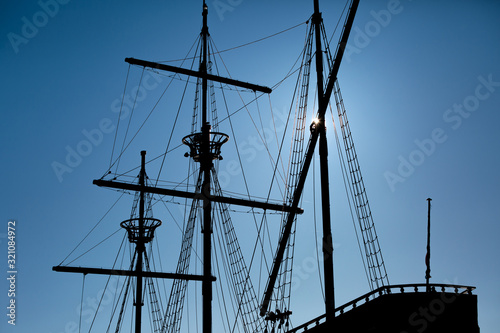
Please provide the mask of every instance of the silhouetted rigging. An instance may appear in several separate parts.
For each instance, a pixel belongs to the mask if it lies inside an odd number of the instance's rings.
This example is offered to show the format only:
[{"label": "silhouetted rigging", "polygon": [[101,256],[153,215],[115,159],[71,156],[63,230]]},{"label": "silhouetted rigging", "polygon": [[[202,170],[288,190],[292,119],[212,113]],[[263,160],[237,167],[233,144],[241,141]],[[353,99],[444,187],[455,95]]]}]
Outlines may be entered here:
[{"label": "silhouetted rigging", "polygon": [[[449,306],[456,313],[467,314],[466,307],[473,309],[475,299],[471,287],[448,285],[429,285],[429,267],[426,273],[426,293],[419,293],[420,284],[390,286],[356,153],[337,76],[360,0],[349,1],[348,11],[334,57],[330,53],[318,0],[314,0],[314,11],[302,56],[293,104],[296,103],[288,176],[282,177],[285,183],[282,202],[270,200],[271,188],[267,198],[255,200],[250,195],[247,179],[243,172],[244,183],[247,193],[245,197],[230,196],[223,192],[218,176],[218,165],[223,156],[222,147],[231,138],[219,130],[219,124],[228,118],[233,137],[235,132],[231,118],[241,109],[228,111],[224,87],[231,86],[253,91],[256,96],[250,103],[258,100],[257,92],[270,94],[270,88],[219,75],[213,55],[221,53],[211,48],[208,27],[208,6],[203,2],[203,23],[196,52],[198,69],[171,66],[162,63],[130,58],[124,60],[131,65],[142,67],[140,86],[146,68],[159,72],[174,73],[172,78],[187,77],[182,100],[192,77],[196,79],[191,132],[182,138],[182,144],[170,149],[173,129],[164,152],[148,162],[162,158],[155,185],[150,183],[146,174],[146,152],[142,151],[138,183],[119,181],[130,172],[118,173],[118,167],[123,155],[157,106],[157,102],[135,134],[129,139],[130,120],[125,132],[120,153],[113,163],[115,140],[109,170],[101,179],[94,180],[94,184],[124,192],[136,191],[130,219],[121,222],[131,244],[135,244],[128,269],[55,266],[56,271],[124,276],[126,281],[121,295],[121,306],[117,302],[113,313],[119,309],[115,332],[122,330],[125,310],[132,294],[134,309],[133,321],[135,333],[143,330],[143,306],[148,298],[151,331],[156,332],[180,332],[188,293],[188,281],[201,281],[202,297],[202,333],[212,333],[214,285],[223,302],[219,304],[224,328],[231,331],[257,332],[340,331],[369,331],[382,332],[405,329],[404,318],[414,305],[421,306],[434,300],[437,286],[445,294],[460,300]],[[335,99],[344,146],[344,170],[348,170],[350,192],[362,240],[370,292],[363,296],[339,307],[335,306],[328,153],[325,115],[333,93]],[[321,181],[323,274],[325,314],[293,329],[291,322],[291,297],[297,214],[304,213],[300,206],[307,176],[318,143]],[[157,272],[154,268],[146,245],[153,241],[155,231],[162,223],[152,215],[153,201],[167,203],[164,197],[185,199],[186,213],[180,253],[174,273]],[[282,215],[278,242],[271,267],[266,266],[269,277],[260,305],[249,273],[259,244],[264,257],[264,229],[268,229],[267,217],[276,212]],[[244,207],[255,214],[254,209],[263,209],[260,226],[253,215],[258,235],[248,267],[230,214],[232,205]],[[184,156],[189,158],[188,177],[171,188],[158,187],[164,166],[169,168],[166,155],[182,146],[188,149]],[[307,126],[307,114],[312,62],[315,61],[318,109],[314,120]],[[278,148],[278,158],[273,158],[265,139],[263,133],[258,133],[268,153],[273,170],[271,189],[278,175],[278,165],[283,160],[282,151],[285,134]],[[403,297],[404,289],[413,288],[413,293],[405,293],[400,308],[391,310],[399,319],[386,321],[380,310],[394,305],[397,287]],[[202,274],[191,274],[196,230],[202,230],[202,252],[196,256],[201,265]],[[156,278],[173,280],[167,304],[163,306],[156,282]],[[228,117],[219,119],[216,100],[216,87],[221,90]],[[473,332],[478,332],[476,320],[469,318],[466,326]],[[222,283],[229,283],[231,294],[227,295]],[[309,141],[304,148],[306,129],[310,132]],[[174,129],[181,110],[180,105],[173,124]],[[434,327],[446,327],[446,318]],[[243,171],[243,164],[236,146],[239,164]],[[452,287],[455,294],[447,292]],[[254,127],[258,127],[250,115]]]}]

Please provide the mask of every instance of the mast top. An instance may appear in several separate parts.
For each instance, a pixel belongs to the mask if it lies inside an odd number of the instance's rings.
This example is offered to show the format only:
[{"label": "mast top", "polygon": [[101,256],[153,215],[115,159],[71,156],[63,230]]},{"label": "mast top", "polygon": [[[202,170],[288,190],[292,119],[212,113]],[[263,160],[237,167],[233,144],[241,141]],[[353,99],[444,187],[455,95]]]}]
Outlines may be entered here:
[{"label": "mast top", "polygon": [[203,22],[202,35],[209,35],[208,30],[207,20],[208,12],[208,7],[205,1],[203,1],[203,10],[202,14],[203,18]]}]

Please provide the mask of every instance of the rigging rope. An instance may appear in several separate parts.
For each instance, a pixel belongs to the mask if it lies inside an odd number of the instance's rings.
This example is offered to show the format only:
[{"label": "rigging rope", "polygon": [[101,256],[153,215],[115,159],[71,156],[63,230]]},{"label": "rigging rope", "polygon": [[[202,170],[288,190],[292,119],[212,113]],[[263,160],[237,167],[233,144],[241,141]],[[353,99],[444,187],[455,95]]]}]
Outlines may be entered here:
[{"label": "rigging rope", "polygon": [[82,286],[81,299],[80,309],[79,322],[79,333],[81,333],[81,327],[82,317],[83,303],[84,291],[85,287],[85,283],[86,273],[84,273],[83,276]]},{"label": "rigging rope", "polygon": [[[112,161],[114,149],[115,144],[113,144],[113,149],[112,151],[110,165],[107,172],[112,168],[114,164],[118,163],[118,162],[125,151],[129,146],[135,138],[158,105],[161,100],[173,81],[175,76],[170,79],[170,81],[157,101],[146,118],[130,141],[125,148],[122,145],[122,150],[114,163]],[[129,75],[128,71],[123,95],[120,109],[120,113],[117,126],[115,133],[115,142],[118,131],[121,115],[123,104],[123,99],[124,99]],[[193,44],[187,54],[189,54],[199,39],[199,36]],[[191,59],[186,56],[184,59],[180,59],[179,61],[182,61],[181,66],[186,60]],[[165,156],[168,152],[168,144],[166,150],[164,154],[159,156]],[[172,151],[181,146],[184,146],[181,144],[175,148],[170,151]],[[140,82],[138,89],[136,93],[136,99],[140,86]],[[143,67],[143,74],[146,67]],[[128,69],[130,72],[130,64]],[[189,84],[189,79],[187,81]],[[132,108],[133,113],[134,108]],[[141,79],[142,81],[142,74]],[[134,105],[135,107],[135,100]],[[129,123],[130,125],[130,118]],[[125,143],[125,137],[124,140]],[[170,137],[169,142],[170,142]]]},{"label": "rigging rope", "polygon": [[338,81],[335,81],[334,94],[336,102],[344,144],[345,153],[348,164],[351,189],[353,204],[355,202],[356,212],[362,237],[364,244],[366,260],[369,270],[370,279],[369,283],[372,290],[376,289],[385,285],[389,285],[388,277],[377,236],[362,176],[347,117],[345,108]]},{"label": "rigging rope", "polygon": [[[228,107],[226,97],[223,90],[221,90],[223,99],[225,104],[225,108],[228,115],[225,119],[228,119],[230,126],[232,135],[234,139],[233,141],[235,145],[237,155],[240,167],[242,171],[243,180],[245,185],[246,194],[250,200],[250,193],[246,176],[244,165],[242,162],[240,152],[237,143],[236,135],[234,129]],[[251,212],[253,217],[254,223],[256,227],[257,231],[257,238],[253,250],[252,255],[250,260],[249,271],[253,265],[257,247],[258,244],[260,244],[262,249],[262,255],[265,261],[267,270],[269,271],[269,267],[267,265],[267,259],[264,250],[264,246],[261,234],[263,222],[266,222],[265,213],[263,215],[260,226],[257,225],[256,215],[255,209],[250,209],[249,212]],[[244,109],[245,107],[253,122],[253,119],[250,114],[245,104]],[[270,229],[266,228],[268,236],[270,238],[269,230]],[[269,201],[270,191],[266,200]],[[221,59],[226,69],[227,70],[223,60]],[[241,95],[239,95],[241,100],[243,101]],[[256,96],[254,100],[259,99]],[[269,240],[269,244],[271,244],[270,239]],[[273,166],[272,158],[271,162]],[[254,122],[255,129],[256,127]],[[274,174],[273,179],[274,181]],[[259,113],[260,116],[260,110]]]},{"label": "rigging rope", "polygon": [[[257,106],[259,114],[259,118],[263,136],[260,133],[258,128],[257,130],[259,134],[259,135],[264,143],[270,159],[271,163],[272,164],[274,168],[273,181],[273,183],[276,175],[283,177],[279,171],[278,170],[279,158],[281,155],[281,149],[283,145],[283,139],[281,146],[279,146],[280,154],[275,162],[269,150],[268,145],[267,139],[263,128],[262,120],[258,103],[258,97],[259,99],[262,95],[257,96],[257,94],[255,94],[255,98],[251,101],[257,101]],[[227,119],[229,119],[230,124],[231,120],[230,118],[232,114],[237,113],[235,112],[231,114],[230,115],[228,110],[228,116],[220,121],[217,121],[216,112],[215,114],[216,107],[214,103],[215,103],[215,99],[213,97],[214,92],[213,91],[214,85],[213,87],[213,83],[210,87],[211,90],[210,93],[212,101],[211,106],[212,104],[212,119],[214,123],[214,126],[216,126],[221,122]],[[148,119],[151,114],[158,104],[159,100],[155,106],[151,111],[137,132],[132,138],[129,143],[125,146],[124,147],[127,135],[125,137],[122,146],[122,150],[117,160],[119,161],[120,158],[124,152],[129,146],[143,126]],[[172,130],[167,146],[165,154],[159,155],[163,157],[162,166],[160,167],[160,171],[157,178],[156,183],[157,184],[159,180],[162,167],[165,160],[165,155],[167,154],[171,139],[172,139],[173,130]],[[260,236],[260,231],[263,223],[266,221],[266,215],[263,215],[262,221],[260,227],[258,227],[259,233]],[[226,212],[223,214],[227,214],[229,210],[228,207],[223,207],[220,212]],[[247,108],[247,111],[250,116],[255,127],[257,128],[257,126],[254,121],[253,117],[252,117]],[[174,123],[174,128],[177,121],[177,117],[179,114],[180,106],[179,108]],[[246,303],[240,303],[243,301],[238,301],[240,304],[239,308],[246,305]],[[289,249],[292,251],[289,255],[289,256],[293,257],[293,247]],[[297,71],[298,70],[302,70],[302,68],[299,68],[289,74],[291,75]],[[246,103],[241,109],[245,108],[246,110],[246,106],[250,104],[251,103]],[[195,207],[194,210],[196,210],[196,208],[197,204],[192,206],[191,212],[193,212],[193,207]],[[276,86],[277,86],[283,82],[288,76],[286,78],[279,82]],[[240,161],[240,165],[241,163],[241,159],[238,151],[238,157]],[[234,131],[231,123],[231,130],[233,131],[233,137],[234,135]],[[284,170],[283,161],[281,158],[281,163]],[[248,189],[247,185],[247,193],[249,197],[250,197]],[[271,188],[268,194],[268,199],[271,192]],[[261,244],[262,248],[264,246],[261,240]],[[118,163],[115,168],[118,169]],[[161,200],[158,201],[162,201],[165,205],[165,202]],[[187,91],[185,87],[184,92]],[[181,314],[182,312],[182,305],[181,307]],[[154,319],[153,322],[153,326],[155,326],[154,323]],[[183,97],[182,100],[184,98],[184,94],[183,93]],[[282,182],[285,182],[284,178]],[[285,133],[282,137],[284,138]],[[220,53],[222,52],[216,52],[218,53],[216,54]],[[226,109],[227,107],[227,102],[226,104]],[[274,121],[274,116],[273,118],[273,123]],[[130,124],[130,119],[129,121],[129,126]],[[128,127],[127,129],[127,134],[128,132]],[[252,257],[252,262],[253,260],[253,255]],[[180,322],[180,317],[179,319],[179,324]],[[289,117],[287,120],[288,125],[288,121]],[[141,79],[142,81],[142,77],[141,75]],[[246,180],[245,178],[245,182],[246,184]],[[254,215],[254,219],[255,221],[255,217]],[[187,231],[188,227],[186,227]],[[232,276],[234,277],[234,273]],[[291,283],[290,281],[290,285],[291,287]],[[234,328],[233,326],[233,330],[234,332]],[[181,144],[179,147],[182,146]],[[266,38],[261,39],[262,40]],[[245,288],[242,289],[245,290]],[[181,297],[184,298],[184,296]],[[110,168],[112,167],[111,165]],[[272,184],[271,187],[272,189]],[[233,232],[232,230],[231,233]],[[293,246],[293,241],[292,244]],[[291,268],[291,263],[290,266]],[[246,281],[245,284],[247,283]],[[163,326],[162,329],[164,328]],[[193,223],[194,224],[194,220]]]},{"label": "rigging rope", "polygon": [[[224,291],[221,271],[220,270],[219,257],[223,257],[223,255],[217,255],[217,246],[214,246],[213,261],[216,265],[218,279],[218,283],[216,285],[216,292],[221,293],[221,297],[218,297],[218,301],[220,312],[221,317],[223,325],[227,332],[231,332],[235,330],[233,326],[233,330],[230,329],[231,325],[227,307],[226,302],[226,298],[224,295]],[[225,252],[227,258],[227,252],[223,246],[224,243],[221,238],[221,231],[218,224],[214,222],[214,233],[217,237],[219,247],[221,252]],[[222,264],[224,271],[225,276],[227,280],[231,280],[232,277],[228,270],[226,261],[222,260]],[[232,309],[235,309],[234,303],[233,296],[231,293],[229,296],[232,305]],[[222,305],[224,309],[222,311],[221,304],[221,298],[222,300]],[[225,319],[223,314],[225,313]],[[235,319],[235,325],[237,322]]]},{"label": "rigging rope", "polygon": [[323,300],[324,302],[325,298],[325,295],[322,278],[321,271],[320,259],[319,250],[318,238],[317,225],[316,202],[316,172],[315,159],[314,157],[312,161],[313,165],[312,171],[313,173],[313,182],[312,180],[313,188],[313,210],[313,218],[314,228],[315,248],[317,263],[318,273],[320,284]]},{"label": "rigging rope", "polygon": [[[130,145],[142,128],[156,107],[173,80],[172,78],[167,87],[160,97],[155,105],[137,131],[126,146],[124,145],[126,140],[126,135],[122,144],[122,149],[120,153],[115,162],[112,162],[114,151],[115,144],[114,142],[111,157],[109,170],[116,164],[116,168],[118,168],[119,161],[121,157],[125,151]],[[298,27],[305,23],[309,23],[306,21],[266,37],[257,40],[252,42],[246,43],[242,45],[228,49],[220,51],[212,52],[212,54],[218,54],[255,43],[275,36],[293,29]],[[174,60],[183,62],[190,59],[194,59],[197,57],[187,57],[187,56],[183,59]],[[262,96],[262,93],[260,96],[248,103],[243,106],[240,110],[246,107],[246,106]],[[138,90],[136,93],[136,97],[134,101],[134,107],[132,108],[132,112],[134,111],[137,98]],[[128,71],[124,91],[126,91],[126,89],[129,75]],[[288,77],[284,77],[286,78],[275,84],[275,88],[276,87]],[[189,54],[198,40],[193,43],[193,45],[187,54]],[[118,131],[118,125],[115,134],[115,142]],[[123,96],[120,109],[121,111],[123,106]],[[129,119],[129,125],[127,128],[127,134],[129,128],[131,119]],[[144,71],[144,67],[141,76],[141,82]],[[119,126],[120,119],[119,117],[118,122]],[[224,120],[228,118],[223,118],[221,122]],[[130,72],[130,65],[129,70]]]},{"label": "rigging rope", "polygon": [[[127,275],[126,279],[126,283],[124,283],[124,287],[122,288],[123,298],[122,303],[118,317],[116,326],[115,333],[119,333],[119,332],[121,328],[123,317],[124,312],[128,302],[127,301],[129,296],[128,296],[132,279],[132,277]],[[131,272],[133,269],[136,252],[134,252],[134,255],[131,261],[131,263],[129,269]],[[116,310],[116,306],[113,312],[113,316]]]},{"label": "rigging rope", "polygon": [[[304,145],[305,123],[307,115],[307,107],[310,76],[310,67],[312,60],[312,45],[313,27],[311,24],[306,39],[304,49],[302,55],[301,70],[298,76],[291,105],[291,109],[295,101],[295,113],[293,135],[291,147],[288,177],[286,184],[286,201],[289,205],[293,200],[300,176],[304,157],[303,154]],[[296,215],[295,217],[285,250],[285,254],[280,264],[280,268],[274,288],[276,292],[274,301],[276,304],[275,308],[283,314],[290,309],[290,298],[291,294],[294,250],[296,230]],[[284,237],[284,229],[290,213],[284,213],[282,216],[280,239]],[[279,324],[278,328],[286,329]],[[271,312],[270,317],[276,315]],[[275,318],[273,325],[277,322]]]},{"label": "rigging rope", "polygon": [[[370,278],[368,280],[371,290],[383,286],[388,280],[376,233],[363,182],[356,152],[354,148],[354,144],[350,130],[344,105],[338,82],[335,78],[329,77],[329,80],[335,79],[334,84],[334,93],[343,139],[350,180],[350,189],[352,201],[355,205],[361,233],[363,239],[367,265]],[[334,62],[327,39],[326,32],[323,25],[321,25],[321,37],[326,48],[325,55],[327,60],[326,64],[328,72],[331,72]],[[341,149],[339,149],[338,137],[335,126],[334,127],[343,175],[347,174],[344,158]],[[360,247],[357,231],[355,227],[356,236],[358,239],[358,246]],[[361,259],[365,268],[365,275],[367,270],[365,265],[365,261]],[[348,201],[351,208],[351,203],[348,196]],[[339,44],[337,46],[336,54],[338,52]],[[345,175],[343,180],[346,181]]]},{"label": "rigging rope", "polygon": [[[302,71],[303,67],[302,63],[295,71],[293,68],[301,58],[303,59],[305,53],[307,48],[307,37],[303,50],[296,60],[292,67],[289,71],[287,75],[277,84],[274,86],[279,86],[281,83],[292,75],[297,71]],[[282,154],[284,146],[285,139],[292,112],[291,113],[293,102],[292,102],[288,114],[287,119],[285,123],[285,128],[283,132],[281,143],[278,151],[277,160],[282,160]],[[274,168],[270,187],[267,196],[267,200],[269,200],[276,176],[278,164],[276,163]],[[296,98],[297,90],[298,90],[299,80],[297,80],[296,83],[292,98],[292,101]],[[266,266],[269,274],[269,269],[266,261]],[[269,239],[269,245],[271,242]],[[264,222],[264,219],[261,221]],[[286,200],[286,198],[283,199]]]},{"label": "rigging rope", "polygon": [[[238,90],[238,94],[240,99],[244,105],[243,107],[246,111],[251,120],[253,125],[257,132],[257,134],[262,142],[267,152],[272,165],[274,166],[275,163],[272,155],[270,151],[268,146],[267,141],[265,138],[265,134],[260,132],[256,123],[250,112],[247,107],[250,103],[245,104],[240,92]],[[224,67],[228,73],[230,73],[229,72],[222,58],[219,56]],[[264,94],[262,94],[257,97],[257,95],[253,100],[253,101],[257,101],[259,97],[260,97]],[[232,115],[228,115],[228,117],[223,119],[222,121],[228,118]],[[260,109],[259,111],[259,118],[260,116]],[[214,44],[215,49],[217,49],[215,45]],[[255,95],[257,94],[254,91]],[[227,105],[226,103],[226,107],[227,109]],[[230,74],[229,77],[231,78]]]},{"label": "rigging rope", "polygon": [[[180,144],[171,149],[170,150],[155,157],[146,161],[146,165],[153,162],[158,159],[169,154],[178,149],[185,146],[182,142]],[[132,176],[128,175],[128,174],[133,172],[140,168],[140,165],[133,167],[133,168],[121,173],[113,173],[114,179],[118,178],[119,177],[133,177],[134,179],[138,176]],[[108,175],[112,174],[111,171],[107,171],[101,178],[102,179]]]},{"label": "rigging rope", "polygon": [[111,154],[109,170],[111,169],[112,165],[114,151],[117,137],[120,124],[121,117],[123,109],[123,107],[128,81],[130,70],[131,65],[129,64],[126,77],[123,93],[121,102],[120,107],[120,109],[118,117],[117,125],[114,138]]},{"label": "rigging rope", "polygon": [[350,0],[347,0],[342,12],[336,25],[333,32],[332,33],[331,37],[328,42],[329,43],[325,43],[328,45],[330,44],[335,34],[338,27],[341,22],[341,18],[343,17],[344,13],[348,7]]},{"label": "rigging rope", "polygon": [[[124,153],[128,148],[137,136],[144,126],[152,114],[155,110],[170,86],[174,79],[172,78],[150,111],[144,120],[128,143],[122,150],[117,158],[113,163],[108,170],[108,171],[112,168],[115,163],[119,163],[119,161]],[[138,93],[139,91],[139,86],[137,91]],[[178,146],[178,147],[182,146],[182,144]],[[132,111],[133,113],[133,108]],[[173,150],[176,148],[172,149]],[[134,168],[135,169],[138,167]]]},{"label": "rigging rope", "polygon": [[[281,31],[262,38],[255,40],[251,42],[248,42],[238,46],[233,47],[220,51],[211,54],[216,54],[218,55],[222,53],[226,52],[243,47],[271,38],[296,28],[304,24],[308,24],[308,20],[300,23],[296,25]],[[176,62],[188,59],[193,59],[191,58],[186,58],[184,59],[169,60],[161,61],[157,61],[160,63]],[[192,58],[196,59],[196,56]]]},{"label": "rigging rope", "polygon": [[121,161],[121,156],[124,150],[123,146],[124,147],[132,119],[137,101],[137,97],[138,97],[143,78],[145,69],[143,68],[139,82],[137,91],[136,92],[131,112],[124,137],[123,139],[121,151],[119,158],[118,156],[118,161],[116,165],[116,169],[114,170],[118,170],[120,159]]},{"label": "rigging rope", "polygon": [[[160,254],[161,252],[157,241],[155,242],[158,255],[158,260],[160,268],[160,269],[158,270],[163,272],[162,260],[160,256],[161,256]],[[162,279],[163,291],[166,296],[167,293],[165,283],[165,279]],[[153,257],[152,256],[153,262],[153,266],[156,272],[156,267],[155,262]],[[160,294],[160,301],[163,308],[163,300],[161,300],[161,292]],[[160,290],[159,286],[158,285],[158,290]]]},{"label": "rigging rope", "polygon": [[[348,186],[349,180],[347,174],[347,168],[344,156],[341,146],[336,127],[334,121],[334,129],[337,149],[339,156],[339,162],[341,167],[342,177],[346,194],[348,201],[349,209],[354,229],[359,251],[364,269],[368,284],[371,290],[372,289],[368,272],[367,265],[363,256],[363,251],[360,240],[354,216],[354,209],[352,206],[352,201],[350,196],[350,193],[352,197],[352,192],[350,187]],[[333,120],[333,112],[330,107],[331,114]]]},{"label": "rigging rope", "polygon": [[[124,194],[123,192],[120,196],[112,205],[101,218],[94,226],[85,236],[75,247],[60,263],[59,266],[62,266],[63,264],[71,255],[85,240],[97,227],[118,202],[122,197]],[[74,261],[73,259],[72,263]]]},{"label": "rigging rope", "polygon": [[[258,315],[258,305],[257,298],[250,279],[250,274],[245,262],[232,222],[227,209],[227,205],[223,203],[217,203],[219,216],[222,223],[223,235],[226,241],[225,245],[230,271],[230,275],[233,281],[233,286],[238,305],[238,314],[241,312],[244,327],[250,326],[253,333],[262,330],[263,321]],[[215,169],[212,169],[214,191],[217,195],[221,195],[222,193],[216,174]]]},{"label": "rigging rope", "polygon": [[[293,69],[300,60],[303,52],[301,52],[297,58],[287,74],[281,80],[274,84],[271,88],[273,91],[289,78],[302,68],[300,65],[297,69]],[[247,108],[247,106],[263,96],[266,93],[262,93],[256,97],[248,102],[249,103],[246,103],[238,109],[237,109],[233,112],[229,114],[218,123],[220,123],[226,120],[240,111]]]},{"label": "rigging rope", "polygon": [[[149,304],[151,310],[149,312],[151,319],[151,324],[153,327],[153,332],[159,332],[161,328],[161,321],[162,323],[161,314],[161,304],[158,300],[153,278],[149,277],[145,280],[149,294],[150,303]],[[146,251],[144,251],[144,260],[146,271],[151,271],[149,260],[149,258]],[[143,291],[146,292],[146,290]]]},{"label": "rigging rope", "polygon": [[[158,174],[157,179],[159,179],[165,160],[166,155],[171,142],[176,124],[180,113],[184,98],[186,93],[189,80],[186,80],[186,81],[179,105],[172,128],[167,144],[160,168]],[[191,65],[191,69],[192,69],[194,65],[194,60]],[[201,40],[202,39],[198,38],[200,42]],[[157,183],[157,181],[155,185],[156,187]]]},{"label": "rigging rope", "polygon": [[108,236],[104,239],[79,256],[74,259],[68,263],[68,265],[80,258],[94,249],[100,245],[113,236],[121,230],[121,228],[118,229],[110,235]]},{"label": "rigging rope", "polygon": [[[180,325],[182,314],[183,302],[185,295],[187,285],[187,281],[178,279],[175,279],[173,283],[161,331],[164,332],[178,332],[180,329]],[[199,203],[199,199],[195,198],[192,202],[189,218],[187,223],[183,238],[181,251],[177,266],[176,273],[181,274],[187,274],[188,270],[191,253],[193,236],[194,232],[196,217],[196,213]],[[196,193],[201,193],[201,189],[203,180],[201,171],[198,178]]]},{"label": "rigging rope", "polygon": [[[246,196],[251,200],[251,197],[247,179],[239,148],[237,144],[236,133],[235,133],[231,117],[228,117],[229,122],[234,144],[235,144],[235,148],[240,168],[241,168],[242,176],[245,187],[246,192]],[[258,231],[258,237],[255,247],[258,241],[260,243],[263,248],[262,240],[260,236],[260,229],[257,224],[256,215],[255,217],[256,212],[253,208],[249,210],[253,213],[252,214],[255,226]],[[222,94],[225,106],[226,111],[229,115],[229,110],[225,94]],[[250,262],[249,269],[252,267],[256,248],[254,247]],[[263,253],[264,257],[265,257],[264,251]],[[269,197],[266,199],[269,200]]]}]

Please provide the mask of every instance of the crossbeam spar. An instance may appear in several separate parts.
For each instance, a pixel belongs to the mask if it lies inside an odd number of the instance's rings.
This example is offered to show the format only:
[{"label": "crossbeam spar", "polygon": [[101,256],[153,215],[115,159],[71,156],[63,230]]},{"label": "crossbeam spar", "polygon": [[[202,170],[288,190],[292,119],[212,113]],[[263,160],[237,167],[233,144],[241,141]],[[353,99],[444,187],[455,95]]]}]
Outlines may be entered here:
[{"label": "crossbeam spar", "polygon": [[205,78],[212,81],[223,83],[255,91],[263,92],[268,94],[272,92],[272,89],[267,87],[236,80],[215,75],[183,68],[168,65],[154,62],[148,61],[132,58],[125,58],[125,62],[130,64],[135,65],[172,72],[186,75],[201,78]]},{"label": "crossbeam spar", "polygon": [[[184,274],[173,273],[157,272],[144,271],[140,272],[127,270],[107,269],[99,268],[82,267],[62,266],[54,266],[51,270],[58,272],[68,272],[73,273],[94,274],[106,275],[129,276],[138,276],[156,278],[174,279],[178,279],[198,281],[203,281],[204,276],[200,275]],[[211,281],[216,281],[216,278],[212,276]]]},{"label": "crossbeam spar", "polygon": [[294,212],[298,214],[303,214],[303,209],[297,207],[293,208],[289,206],[256,201],[236,198],[210,195],[169,189],[149,186],[143,186],[136,184],[124,183],[99,179],[92,182],[98,186],[136,191],[144,190],[145,193],[149,193],[179,197],[192,199],[197,198],[202,199],[206,198],[210,201],[237,205],[268,210],[290,212]]}]

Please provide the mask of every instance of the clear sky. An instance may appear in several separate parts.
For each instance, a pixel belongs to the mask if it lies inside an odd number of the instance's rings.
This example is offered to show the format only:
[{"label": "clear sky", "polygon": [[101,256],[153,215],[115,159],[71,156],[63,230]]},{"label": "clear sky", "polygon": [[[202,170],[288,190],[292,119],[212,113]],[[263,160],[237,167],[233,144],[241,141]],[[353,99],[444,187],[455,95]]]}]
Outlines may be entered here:
[{"label": "clear sky", "polygon": [[[348,48],[338,75],[391,284],[424,283],[427,210],[427,197],[432,198],[432,282],[477,286],[479,326],[484,333],[497,332],[500,322],[500,243],[499,166],[500,80],[500,3],[492,0],[386,1],[361,1]],[[105,213],[118,197],[117,193],[91,185],[93,179],[100,178],[109,166],[119,103],[128,69],[124,57],[164,61],[184,58],[199,33],[201,25],[201,1],[91,1],[45,0],[37,1],[7,1],[0,4],[1,148],[0,248],[2,273],[0,285],[0,332],[72,332],[78,322],[82,275],[52,272],[51,267],[60,263]],[[287,1],[209,0],[209,30],[218,49],[223,50],[265,37],[307,21],[313,10],[312,1]],[[332,200],[332,217],[335,251],[336,302],[338,306],[368,291],[348,213],[330,123],[329,128]],[[222,55],[232,77],[270,87],[286,75],[303,47],[305,24],[270,39]],[[293,321],[296,325],[323,313],[316,269],[310,268],[303,281],[307,288],[298,288]],[[137,166],[140,149],[148,149],[148,156],[156,156],[166,145],[176,107],[165,102],[164,114],[153,121],[154,138],[133,146],[128,159]],[[7,227],[11,220],[16,220],[17,309],[16,328],[8,324]],[[298,225],[296,265],[305,270],[315,253],[310,220]],[[251,186],[260,196],[266,196],[268,187],[257,180],[261,162],[269,164],[266,152],[255,147],[255,156],[247,161]],[[112,233],[129,214],[130,198],[115,210],[95,237],[100,240]],[[320,1],[327,33],[332,34],[345,1]],[[293,82],[288,82],[270,96],[276,115],[288,108]],[[91,260],[80,264],[104,267],[110,262],[104,254],[115,253],[116,241],[95,250]],[[84,311],[92,308],[91,300],[102,287],[102,280],[89,280]],[[235,127],[243,125],[237,140],[240,144],[251,137],[245,118],[235,118]],[[163,89],[151,89],[141,106],[148,111]],[[178,160],[170,160],[168,178],[187,164],[181,153]],[[180,239],[180,233],[168,216],[161,216],[165,226]],[[272,119],[264,110],[270,104],[267,97],[258,102],[267,125]],[[244,193],[236,176],[228,181],[228,190]],[[139,70],[135,67],[128,92],[138,83]],[[178,245],[171,246],[173,266],[166,271],[174,271]],[[311,187],[303,202],[304,209],[311,206]],[[221,162],[221,170],[228,170],[231,154]],[[192,101],[185,106],[189,119]],[[65,164],[64,172],[54,168]],[[158,86],[166,86],[166,77]],[[246,93],[246,102],[254,96]]]}]

